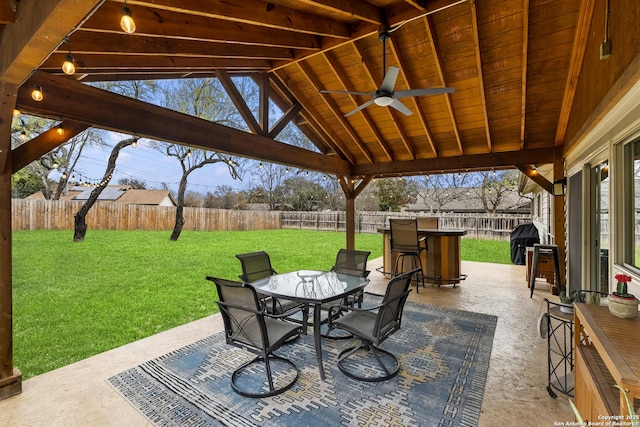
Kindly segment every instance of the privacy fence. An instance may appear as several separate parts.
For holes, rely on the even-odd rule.
[[[344,212],[292,212],[250,211],[196,208],[187,207],[184,211],[185,223],[184,230],[259,230],[284,228],[326,231],[344,231],[346,227],[346,217]],[[89,229],[126,230],[173,230],[175,218],[175,207],[167,207],[119,204],[112,203],[104,204],[98,203],[92,207],[86,219]],[[12,203],[13,215],[12,230],[53,229],[73,229],[74,215],[82,206],[82,202],[66,201],[37,201],[14,199]],[[417,217],[437,217],[441,228],[466,229],[468,238],[503,240],[509,240],[510,233],[519,224],[532,221],[529,215],[487,215],[442,213],[437,215],[418,214]],[[355,221],[356,233],[376,233],[378,229],[388,226],[388,218],[416,217],[415,213],[357,212]]]
[[[86,218],[88,229],[123,230],[172,230],[175,222],[176,207],[136,205],[109,203],[98,203],[91,208]],[[203,231],[222,230],[259,230],[280,228],[280,212],[256,211],[243,211],[186,207],[184,211],[185,223],[183,230],[199,230]],[[36,201],[13,199],[12,204],[13,213],[12,230],[51,229],[74,229],[74,214],[81,208],[83,202],[42,200]]]

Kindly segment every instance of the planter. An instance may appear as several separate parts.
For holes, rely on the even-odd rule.
[[[574,312],[574,308],[572,303],[570,304],[561,304],[560,307],[560,311],[564,313],[571,314],[575,313]]]
[[[633,318],[637,317],[638,313],[638,309],[639,301],[637,298],[622,297],[611,294],[608,297],[609,304],[608,304],[610,312],[614,315],[621,318]]]

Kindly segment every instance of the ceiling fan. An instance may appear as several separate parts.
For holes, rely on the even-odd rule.
[[[399,67],[390,66],[387,72],[384,76],[381,86],[374,92],[341,91],[331,90],[321,90],[320,93],[348,94],[373,97],[374,98],[362,104],[353,110],[344,115],[348,117],[355,113],[364,109],[374,103],[379,106],[389,106],[401,112],[407,116],[413,115],[412,111],[399,100],[400,98],[449,93],[453,93],[456,89],[452,87],[436,88],[426,88],[394,91],[395,84],[399,73]],[[379,34],[379,38],[383,44],[383,74],[386,67],[386,42],[390,36],[390,30],[382,30]]]

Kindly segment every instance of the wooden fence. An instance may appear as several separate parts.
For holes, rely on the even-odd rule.
[[[86,219],[89,229],[125,230],[172,230],[175,222],[175,207],[169,207],[107,203],[96,203],[89,212]],[[184,211],[185,223],[183,230],[198,230],[202,231],[223,230],[259,230],[280,228],[280,212],[258,211],[245,211],[186,207]],[[12,230],[55,229],[74,229],[74,215],[81,207],[84,202],[74,201],[61,201],[12,199]]]
[[[183,230],[211,231],[216,230],[260,230],[286,228],[344,232],[346,228],[346,216],[344,212],[288,212],[232,210],[197,208],[186,207],[184,211],[185,223]],[[175,207],[166,207],[109,203],[98,203],[92,207],[86,219],[89,229],[126,230],[172,230],[175,222]],[[74,214],[82,207],[82,201],[57,201],[12,199],[13,216],[12,221],[12,230],[55,229],[73,229]],[[468,238],[502,240],[509,240],[511,231],[519,224],[532,221],[529,215],[507,215],[447,214],[437,214],[440,228],[466,229]],[[356,212],[355,228],[357,233],[376,233],[378,229],[388,226],[388,218],[416,217],[414,213],[366,212]],[[430,217],[421,213],[420,217]]]
[[[431,217],[438,216],[439,228],[463,229],[467,231],[467,238],[498,240],[509,240],[511,231],[520,224],[531,222],[530,215],[515,214],[511,215],[505,214],[496,215],[480,214],[467,214],[441,213],[432,216],[422,214],[418,217]],[[281,220],[282,228],[308,229],[330,231],[344,231],[346,227],[346,217],[344,212],[283,212]],[[357,212],[355,220],[355,228],[358,233],[376,233],[378,229],[388,226],[388,218],[416,218],[416,213],[380,212]]]

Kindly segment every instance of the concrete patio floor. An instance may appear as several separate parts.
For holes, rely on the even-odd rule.
[[[554,400],[547,394],[547,358],[546,341],[537,334],[537,320],[542,312],[545,298],[558,300],[550,295],[549,286],[541,280],[537,282],[534,297],[530,300],[525,278],[525,266],[462,262],[462,271],[469,277],[456,287],[446,286],[440,287],[428,286],[410,294],[408,300],[496,315],[498,320],[480,418],[479,426],[554,426],[554,422],[566,422],[574,419],[567,400],[563,395]],[[188,324],[118,348],[24,381],[22,394],[0,401],[0,426],[146,426],[152,425],[105,382],[110,376],[222,330],[222,320],[218,314]],[[367,289],[375,293],[383,292],[387,280],[374,269],[382,264],[381,258],[369,262],[371,283]]]

